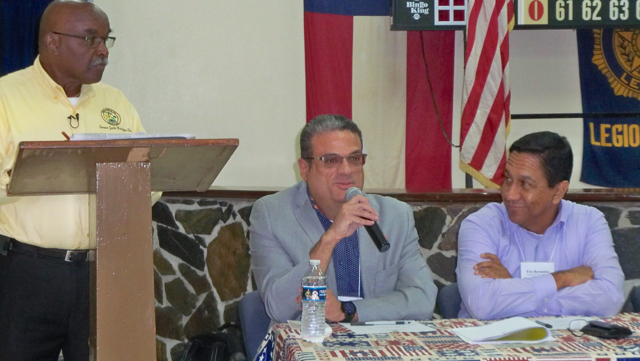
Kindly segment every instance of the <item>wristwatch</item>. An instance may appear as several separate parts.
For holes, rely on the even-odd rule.
[[[356,307],[353,302],[341,302],[341,310],[345,313],[345,318],[340,322],[351,322],[354,317],[355,317],[356,313],[357,312]]]

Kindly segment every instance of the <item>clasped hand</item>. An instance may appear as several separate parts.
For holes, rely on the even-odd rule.
[[[357,195],[350,200],[342,205],[335,218],[331,226],[327,231],[327,233],[332,235],[336,242],[343,238],[351,236],[360,226],[370,226],[374,224],[374,222],[379,220],[379,216],[370,204],[368,199],[365,196]]]
[[[496,255],[489,253],[484,253],[479,256],[484,259],[488,259],[488,261],[480,262],[474,266],[474,274],[479,275],[483,278],[506,279],[512,277],[508,270],[502,264],[500,260]]]
[[[557,285],[558,290],[568,287],[574,287],[585,283],[594,278],[594,274],[592,268],[588,266],[581,266],[573,268],[567,270],[555,272],[552,274]]]

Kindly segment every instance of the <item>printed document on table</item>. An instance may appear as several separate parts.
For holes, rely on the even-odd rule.
[[[405,321],[401,324],[396,324],[396,321],[375,321],[373,322],[369,322],[365,325],[353,325],[349,323],[341,323],[341,325],[349,329],[356,334],[372,334],[398,332],[435,332],[436,330],[430,327],[416,321]]]
[[[494,343],[535,343],[553,340],[550,331],[532,320],[520,317],[513,317],[483,326],[452,329],[449,330],[456,334],[466,342],[471,344]]]

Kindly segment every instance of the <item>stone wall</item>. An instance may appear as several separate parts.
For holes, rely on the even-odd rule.
[[[163,198],[153,206],[155,285],[158,360],[178,360],[184,348],[186,340],[197,334],[213,331],[226,322],[238,322],[238,302],[244,294],[256,288],[251,278],[248,236],[249,217],[254,199],[220,199],[196,197],[170,197]],[[422,255],[432,271],[438,288],[455,281],[455,272],[458,228],[463,219],[483,206],[486,202],[444,202],[409,202],[413,207]],[[632,286],[640,284],[640,263],[638,259],[640,248],[640,202],[611,202],[607,203],[585,203],[597,207],[604,213],[612,231],[616,248],[627,279],[626,288],[627,294]]]

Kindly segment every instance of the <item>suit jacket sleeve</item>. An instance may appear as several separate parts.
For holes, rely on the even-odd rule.
[[[412,210],[407,204],[401,203],[400,210],[390,222],[398,225],[399,231],[394,239],[388,239],[393,248],[388,252],[393,252],[394,242],[398,242],[400,247],[397,253],[393,253],[393,258],[386,269],[381,270],[374,275],[370,274],[363,275],[363,277],[375,277],[376,289],[373,295],[365,293],[365,299],[355,301],[359,321],[410,319],[415,320],[432,319],[437,292],[431,273],[419,250],[418,237]],[[361,234],[367,233],[364,230]]]
[[[299,292],[302,279],[308,268],[309,262],[301,262],[296,265],[274,234],[267,202],[261,199],[254,203],[250,218],[250,249],[253,274],[255,278],[260,295],[264,301],[267,313],[272,320],[281,323],[291,319],[296,319],[300,311],[300,304],[294,302]],[[271,215],[278,214],[276,210],[271,210]]]

